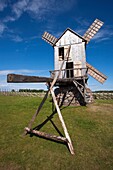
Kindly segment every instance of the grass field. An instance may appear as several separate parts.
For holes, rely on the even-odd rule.
[[[64,170],[113,170],[113,100],[97,100],[92,104],[86,107],[72,107],[62,108],[62,113],[74,146],[75,152],[74,156],[71,155],[68,149],[65,145],[36,137],[37,136],[30,137],[28,134],[24,137],[22,136],[24,127],[26,127],[36,110],[41,100],[40,98],[27,97],[11,96],[0,96],[0,170]],[[33,125],[34,127],[43,122],[52,112],[52,104],[47,100],[44,106]],[[47,132],[51,134],[59,135],[54,128],[50,121],[42,127],[41,131]],[[57,115],[56,113],[52,120],[63,134],[63,131]]]

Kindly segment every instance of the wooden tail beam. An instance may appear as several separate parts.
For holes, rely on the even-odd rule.
[[[49,83],[53,82],[53,79],[55,83],[54,85],[61,83],[65,83],[63,84],[68,83],[72,83],[75,78],[67,78],[61,79],[63,78],[57,78],[56,76],[55,80],[52,78],[46,77],[32,76],[21,75],[15,74],[8,74],[7,77],[7,82],[10,83],[43,83],[47,82]],[[81,80],[82,77],[76,77],[77,80]]]
[[[33,76],[29,76],[16,74],[8,74],[7,77],[7,82],[10,83],[36,83],[40,82],[38,83],[43,82],[41,83],[46,82],[51,82],[54,80],[52,78],[46,77]]]

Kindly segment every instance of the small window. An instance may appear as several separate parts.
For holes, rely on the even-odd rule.
[[[64,47],[60,47],[59,50],[59,60],[64,60]]]

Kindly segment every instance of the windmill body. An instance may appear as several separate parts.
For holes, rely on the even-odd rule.
[[[70,29],[68,28],[61,36],[57,41],[54,46],[54,68],[55,70],[59,70],[61,65],[62,61],[65,60],[65,62],[63,66],[63,70],[68,69],[67,72],[60,75],[60,78],[67,78],[83,76],[85,75],[86,67],[86,62],[85,49],[85,45],[86,41],[79,35]],[[69,58],[65,57],[68,49],[71,44],[70,52],[68,57]]]

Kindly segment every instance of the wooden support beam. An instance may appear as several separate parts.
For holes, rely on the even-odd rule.
[[[69,78],[62,78],[64,79],[56,77],[55,76],[55,81],[53,78],[49,77],[45,77],[33,76],[20,75],[16,74],[8,74],[7,77],[7,82],[10,83],[41,83],[46,82],[50,83],[48,82],[53,82],[54,86],[56,82],[57,83],[72,83],[76,78],[76,80],[80,80],[84,77]],[[85,77],[86,79],[89,77]],[[54,80],[54,83],[53,81]]]
[[[83,97],[84,97],[84,95],[81,89],[78,85],[76,81],[73,81],[73,82]]]
[[[74,154],[74,149],[72,144],[71,139],[68,133],[64,120],[60,111],[60,109],[57,103],[57,102],[53,89],[50,89],[50,93],[51,92],[54,103],[59,117],[61,123],[66,137],[68,146],[70,151],[73,156]]]
[[[30,128],[26,127],[25,126],[25,131],[28,133],[34,134],[34,135],[45,138],[51,140],[59,142],[67,143],[67,139],[64,137],[54,135],[48,134],[44,132],[42,132],[35,130],[31,130]]]
[[[33,116],[30,122],[29,122],[28,126],[31,130],[32,125],[34,121],[41,109],[46,100],[48,96],[49,90],[48,90],[45,95],[38,108],[36,111],[36,112]]]
[[[53,79],[48,77],[44,77],[34,76],[30,76],[15,74],[8,74],[7,77],[7,82],[10,83],[31,83],[46,82],[52,82]]]
[[[84,99],[85,103],[87,103],[86,98],[86,85],[84,77],[83,79],[84,87],[83,91],[84,95]]]

